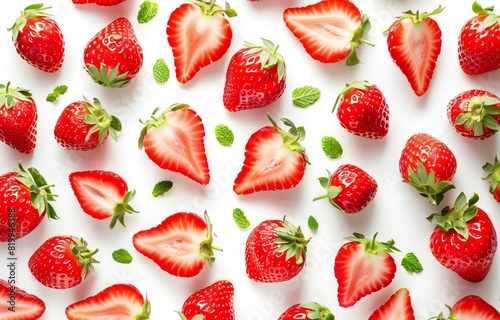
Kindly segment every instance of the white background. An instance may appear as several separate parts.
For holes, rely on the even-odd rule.
[[[143,294],[147,292],[152,304],[152,319],[176,319],[183,302],[193,292],[225,277],[234,284],[236,319],[277,319],[282,312],[294,303],[316,301],[329,307],[337,319],[365,319],[395,291],[404,286],[410,290],[416,319],[428,319],[467,294],[477,294],[500,310],[498,285],[500,278],[499,261],[497,256],[488,277],[481,283],[468,283],[440,265],[429,252],[429,237],[433,227],[425,218],[445,205],[451,205],[460,191],[470,196],[476,191],[480,197],[478,205],[488,213],[496,226],[500,227],[499,206],[489,193],[481,167],[497,155],[499,135],[483,141],[468,140],[455,133],[446,117],[446,104],[456,95],[468,89],[481,88],[500,94],[499,72],[473,77],[466,76],[459,67],[457,56],[457,38],[462,25],[472,16],[471,1],[422,1],[356,0],[358,7],[371,17],[372,29],[366,37],[376,47],[361,46],[358,54],[363,64],[347,68],[344,63],[322,64],[312,59],[284,24],[282,14],[285,8],[315,2],[266,0],[256,3],[239,0],[229,1],[240,16],[230,19],[234,35],[229,49],[222,59],[203,69],[188,84],[182,85],[175,80],[172,53],[167,41],[165,30],[169,14],[184,1],[159,1],[160,8],[157,17],[147,24],[139,25],[136,18],[141,0],[129,0],[115,7],[77,6],[66,0],[46,1],[65,35],[66,50],[64,66],[56,74],[47,74],[30,66],[16,54],[7,30],[30,0],[4,2],[0,15],[0,82],[31,89],[39,111],[38,141],[34,154],[26,156],[0,143],[0,172],[5,173],[16,167],[18,162],[38,168],[48,181],[57,185],[52,190],[60,196],[54,205],[61,220],[43,222],[33,233],[17,241],[16,253],[18,258],[17,281],[21,288],[42,298],[48,307],[42,319],[63,319],[65,307],[118,282],[132,282]],[[286,117],[306,128],[307,136],[304,142],[311,162],[302,181],[295,189],[238,196],[232,192],[232,183],[243,163],[244,146],[250,134],[268,123],[266,112],[275,118]],[[177,102],[188,103],[203,119],[206,131],[206,146],[212,179],[208,186],[201,186],[181,175],[159,169],[136,145],[142,126],[138,119],[146,120],[157,106],[163,109]],[[215,244],[225,249],[216,253],[216,261],[194,278],[177,278],[168,274],[135,250],[130,239],[134,233],[157,225],[169,215],[186,209],[201,215],[207,209],[214,226]],[[306,236],[311,236],[306,266],[296,278],[286,283],[270,284],[255,283],[246,277],[244,261],[244,245],[250,229],[240,230],[230,216],[234,207],[243,209],[253,226],[266,219],[279,219],[286,215],[289,221],[302,227]],[[241,48],[244,40],[258,43],[261,36],[279,44],[287,64],[287,88],[281,99],[272,105],[256,110],[232,114],[223,109],[222,98],[226,67],[231,56]],[[391,286],[366,297],[350,308],[341,308],[337,301],[337,283],[333,273],[333,258],[347,236],[358,231],[370,237],[379,231],[379,240],[386,241],[392,238],[403,252],[393,254],[399,267]],[[384,31],[401,12],[409,10],[433,11],[440,4],[446,6],[445,11],[435,17],[443,32],[443,45],[429,91],[423,97],[416,97],[404,76],[388,55]],[[95,84],[83,69],[83,51],[88,39],[120,15],[128,17],[132,22],[144,52],[144,67],[126,89],[109,89]],[[456,155],[458,167],[454,182],[458,189],[449,192],[440,207],[433,206],[402,181],[398,171],[399,154],[407,139],[417,132],[430,133],[446,143]],[[28,258],[45,239],[59,234],[70,234],[85,238],[91,248],[99,247],[97,273],[75,288],[64,290],[46,289],[32,277],[27,266]],[[68,173],[87,169],[110,170],[120,174],[138,194],[131,205],[141,213],[127,217],[127,228],[108,229],[108,221],[97,221],[81,211],[68,182]],[[118,142],[110,140],[102,147],[90,152],[67,151],[55,142],[53,130],[57,118],[65,106],[83,97],[97,97],[108,111],[121,119],[124,127]],[[357,137],[344,130],[331,112],[335,99],[346,83],[364,79],[377,84],[386,97],[390,110],[390,132],[382,141]],[[341,214],[326,201],[312,202],[313,198],[324,193],[316,179],[346,163],[358,164],[378,181],[379,189],[375,200],[363,211],[354,215]],[[303,85],[317,86],[322,92],[320,100],[308,109],[300,109],[291,103],[292,90]],[[335,136],[344,146],[342,159],[332,160],[326,157],[321,148],[321,138],[327,135]],[[212,129],[219,123],[225,123],[235,131],[235,142],[231,148],[219,146]],[[409,274],[399,265],[404,252],[413,251],[422,261],[425,271],[420,274]],[[152,67],[157,58],[164,58],[171,69],[171,79],[164,85],[157,84],[152,77]],[[153,198],[150,193],[155,183],[166,179],[174,181],[173,189],[162,198]],[[129,266],[112,261],[111,252],[119,248],[127,248],[135,259]],[[55,103],[45,102],[45,96],[58,84],[67,84],[70,90]],[[312,214],[318,219],[320,226],[317,232],[309,231],[306,218]],[[0,277],[5,279],[8,272],[5,258],[0,264]],[[6,244],[0,246],[0,257],[6,257]],[[485,5],[493,5],[493,1],[483,1]]]

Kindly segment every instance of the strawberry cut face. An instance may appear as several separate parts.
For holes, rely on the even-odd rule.
[[[40,319],[45,312],[46,308],[44,301],[34,295],[30,294],[23,290],[0,278],[0,295],[5,298],[0,301],[0,317],[4,320],[35,320]],[[15,312],[11,311],[12,305],[8,303],[11,296],[15,298]]]

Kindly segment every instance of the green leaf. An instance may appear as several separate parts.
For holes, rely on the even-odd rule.
[[[315,231],[317,230],[319,226],[318,222],[314,216],[310,215],[308,218],[308,224],[309,228],[313,231]]]
[[[52,93],[49,93],[46,98],[46,101],[51,102],[55,102],[59,96],[64,94],[67,92],[68,88],[66,85],[59,85],[54,88]]]
[[[170,70],[167,65],[164,59],[160,58],[156,62],[153,67],[153,74],[154,78],[158,83],[163,84],[167,82],[170,76]]]
[[[146,0],[140,5],[140,9],[137,16],[137,19],[139,23],[146,23],[153,19],[156,15],[158,11],[158,5],[155,1]]]
[[[127,264],[131,263],[133,258],[132,257],[130,253],[127,250],[123,249],[116,249],[112,254],[113,259],[117,262],[120,263]]]
[[[315,103],[320,97],[321,93],[320,90],[314,87],[310,86],[305,86],[297,88],[292,92],[292,100],[293,104],[299,107],[304,108],[308,107]]]
[[[414,253],[410,252],[405,255],[402,260],[401,265],[409,272],[414,273],[418,273],[424,270],[419,260]]]
[[[163,195],[169,191],[172,187],[174,182],[166,180],[164,181],[157,182],[153,189],[152,193],[153,197],[158,197]]]
[[[235,208],[233,211],[233,218],[235,222],[240,228],[245,229],[249,227],[250,226],[250,222],[249,221],[242,210],[239,208]]]
[[[325,154],[329,157],[333,159],[335,159],[341,157],[343,153],[343,151],[342,147],[336,138],[330,136],[326,136],[322,138],[322,148]]]
[[[231,129],[227,126],[223,124],[220,124],[215,127],[215,135],[218,142],[223,146],[231,146],[234,141],[234,135]]]

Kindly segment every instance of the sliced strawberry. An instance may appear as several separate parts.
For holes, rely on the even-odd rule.
[[[102,220],[113,216],[109,226],[113,228],[118,220],[125,227],[124,218],[126,213],[137,213],[128,203],[134,199],[135,191],[128,191],[128,187],[126,181],[114,172],[99,170],[90,170],[85,171],[74,172],[69,175],[69,180],[74,193],[83,211],[94,218]]]
[[[151,311],[151,305],[147,298],[145,300],[137,288],[130,284],[116,284],[106,288],[95,295],[87,297],[68,306],[65,311],[66,315],[69,320],[82,320],[105,319],[148,319]]]
[[[145,122],[139,141],[139,150],[144,146],[145,151],[149,158],[161,168],[180,173],[201,184],[205,185],[209,183],[210,177],[208,163],[205,151],[204,137],[205,133],[204,126],[199,115],[186,104],[174,104],[159,115],[156,115],[157,109],[153,112],[152,119]]]
[[[408,289],[404,288],[401,288],[395,292],[395,293],[368,318],[368,320],[415,320],[414,311],[411,302],[411,298]]]
[[[0,318],[3,320],[33,320],[40,319],[46,310],[45,304],[41,299],[34,295],[28,293],[0,278],[0,295],[3,299],[0,299]]]
[[[77,4],[96,4],[100,6],[110,6],[118,4],[127,0],[72,0],[72,3]]]
[[[500,313],[495,308],[480,297],[475,295],[469,295],[462,298],[453,305],[452,312],[456,319],[463,320],[500,320]]]
[[[185,212],[179,212],[168,217],[159,225],[148,230],[140,231],[133,236],[133,245],[140,253],[153,260],[162,269],[173,275],[183,277],[192,277],[199,273],[205,265],[206,261],[212,262],[216,259],[213,254],[213,250],[222,250],[212,246],[213,235],[212,234],[212,226],[208,219],[208,215],[205,212],[205,221],[196,214]]]

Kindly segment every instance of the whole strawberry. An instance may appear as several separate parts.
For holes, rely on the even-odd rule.
[[[84,62],[86,70],[95,82],[104,86],[114,88],[127,86],[140,70],[143,64],[143,51],[131,23],[127,18],[121,17],[113,21],[108,25],[97,33],[86,45],[84,51]]]
[[[223,101],[225,107],[229,112],[234,112],[259,108],[269,105],[279,99],[282,95],[286,86],[286,72],[285,61],[282,55],[277,52],[278,46],[266,39],[262,39],[264,46],[260,46],[245,42],[245,47],[234,54],[229,63],[226,74],[226,80],[224,88]]]
[[[497,157],[496,156],[493,163],[486,163],[482,168],[487,174],[487,176],[482,179],[490,183],[489,191],[497,202],[500,202],[500,163]]]
[[[310,239],[305,239],[300,227],[296,227],[285,219],[281,220],[266,220],[262,222],[253,229],[247,238],[245,252],[246,271],[249,278],[255,281],[260,282],[273,283],[287,281],[296,276],[304,267],[306,260],[306,255],[307,245]]]
[[[476,283],[482,281],[487,275],[491,267],[497,248],[497,236],[495,228],[487,213],[475,205],[479,198],[476,193],[468,200],[463,192],[457,198],[452,208],[446,207],[442,210],[440,214],[433,214],[428,217],[429,221],[436,225],[436,226],[430,237],[430,248],[432,253],[439,263],[456,273],[462,278],[468,281]]]
[[[114,116],[108,114],[101,106],[100,102],[96,97],[92,102],[84,97],[84,101],[79,101],[72,103],[65,108],[60,115],[56,123],[54,130],[54,135],[57,142],[62,146],[69,150],[79,150],[84,151],[94,149],[102,144],[106,141],[109,133],[116,142],[117,138],[117,132],[121,132],[121,123],[119,119]]]
[[[49,219],[56,219],[58,218],[54,209],[49,202],[55,200],[56,195],[52,193],[49,185],[36,168],[31,167],[26,170],[19,162],[19,169],[6,173],[0,176],[0,242],[10,242],[23,237],[32,232],[41,222],[43,218],[47,215]]]
[[[14,89],[10,88],[10,82],[5,86],[0,84],[0,103],[3,103],[0,107],[0,140],[19,152],[27,154],[32,153],[36,145],[37,124],[38,118],[37,108],[30,91],[19,87]]]
[[[389,127],[389,109],[385,97],[377,86],[366,81],[354,81],[346,86],[342,92],[338,96],[333,110],[337,109],[337,116],[343,128],[355,135],[373,139],[381,139],[387,135]]]
[[[373,200],[377,193],[378,185],[375,179],[362,169],[352,164],[346,164],[339,167],[331,174],[328,170],[328,177],[322,177],[318,179],[321,185],[327,190],[327,194],[313,199],[316,200],[327,198],[334,207],[346,213],[351,214],[359,212],[363,209]]]
[[[460,66],[465,73],[471,75],[476,75],[495,70],[500,68],[500,16],[493,12],[494,6],[484,8],[476,1],[474,1],[472,7],[473,12],[477,15],[468,20],[463,26],[460,32],[458,42],[458,55]]]
[[[51,7],[43,7],[43,4],[34,4],[26,7],[10,29],[12,32],[12,40],[18,54],[27,62],[40,70],[51,73],[58,71],[61,67],[64,59],[65,45],[62,32],[57,22],[50,17],[51,15],[46,12]]]
[[[404,182],[413,186],[422,196],[427,197],[432,204],[438,205],[444,197],[445,193],[454,187],[451,181],[457,169],[457,163],[454,155],[447,145],[430,135],[425,133],[418,133],[411,136],[407,141],[401,153],[399,161],[399,170]]]
[[[447,116],[454,129],[462,136],[478,140],[487,138],[495,134],[500,128],[500,99],[494,94],[488,91],[477,89],[465,91],[454,97],[449,103],[447,109]]]
[[[306,302],[308,303],[295,304],[290,307],[281,314],[278,320],[294,320],[298,319],[311,320],[334,320],[334,316],[328,308],[315,302]]]
[[[33,253],[28,262],[28,266],[35,279],[45,286],[56,289],[67,289],[75,286],[81,283],[87,277],[89,273],[94,273],[94,269],[92,264],[98,262],[92,257],[98,252],[98,248],[92,251],[88,249],[86,241],[73,236],[65,235],[51,237],[43,242],[37,250]]]
[[[112,6],[123,2],[127,0],[72,0],[72,3],[77,4],[95,4],[99,6]]]

